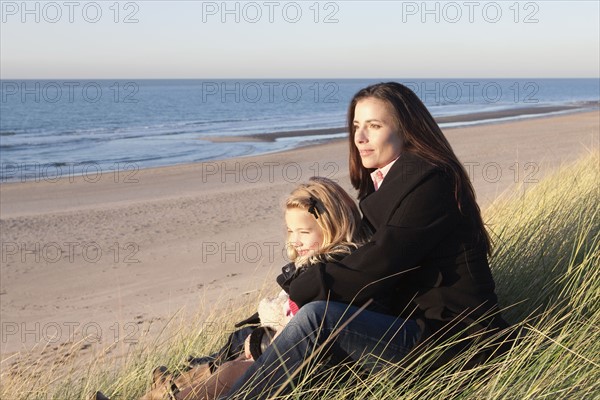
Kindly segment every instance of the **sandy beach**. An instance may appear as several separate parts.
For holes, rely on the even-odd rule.
[[[296,184],[316,175],[333,178],[354,195],[347,174],[347,141],[338,140],[327,143],[274,154],[143,170],[103,171],[94,170],[83,176],[72,176],[65,170],[61,179],[48,179],[41,170],[37,179],[0,185],[1,282],[0,287],[0,309],[2,322],[1,369],[15,361],[14,352],[44,347],[49,341],[52,349],[84,335],[94,338],[82,350],[111,346],[116,341],[140,336],[150,321],[157,327],[180,309],[195,313],[214,304],[227,305],[227,299],[239,298],[272,280],[284,262],[284,230],[281,207],[282,199]],[[471,177],[482,209],[515,184],[525,190],[562,164],[575,160],[589,149],[598,147],[600,138],[600,113],[595,111],[444,130],[446,135]]]

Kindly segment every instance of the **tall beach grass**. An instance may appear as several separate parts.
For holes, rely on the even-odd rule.
[[[402,368],[390,364],[377,373],[365,376],[356,368],[324,373],[313,365],[300,377],[294,391],[280,398],[293,399],[500,399],[600,399],[600,154],[595,150],[572,165],[564,167],[526,191],[518,189],[511,195],[498,200],[483,212],[495,245],[491,263],[504,316],[524,338],[515,344],[509,352],[476,368],[464,371],[460,368],[477,349],[473,348],[445,367],[422,377],[419,373],[422,364],[417,362]],[[5,368],[0,381],[0,399],[85,399],[98,388],[114,399],[135,399],[147,390],[152,370],[160,364],[175,370],[188,355],[208,354],[222,345],[235,322],[251,314],[260,294],[224,312],[220,310],[209,316],[190,321],[175,316],[160,335],[142,338],[132,350],[119,359],[99,354],[91,360],[65,357],[50,363],[22,362],[18,369]],[[431,348],[422,357],[436,357],[436,348]],[[318,385],[306,377],[321,374]]]

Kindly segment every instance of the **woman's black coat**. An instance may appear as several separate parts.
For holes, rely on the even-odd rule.
[[[314,300],[328,300],[360,305],[371,299],[389,313],[419,321],[428,336],[455,318],[470,324],[483,318],[485,326],[505,327],[506,323],[497,315],[486,319],[487,314],[497,312],[497,300],[494,283],[488,263],[484,244],[477,236],[472,218],[459,211],[454,194],[454,185],[446,173],[418,156],[405,151],[392,166],[379,190],[368,195],[360,203],[364,223],[369,224],[374,233],[370,241],[339,262],[312,265],[292,281],[289,289],[291,299],[301,306]]]

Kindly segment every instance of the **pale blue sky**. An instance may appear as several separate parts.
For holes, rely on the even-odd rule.
[[[145,78],[389,78],[584,77],[598,77],[600,68],[599,1],[486,1],[426,2],[425,7],[433,13],[424,13],[423,1],[322,1],[285,1],[227,2],[227,9],[240,11],[229,14],[224,13],[222,2],[182,1],[143,1],[121,2],[115,7],[115,1],[77,1],[71,10],[62,0],[54,3],[32,1],[26,2],[29,13],[22,9],[22,1],[2,1],[2,22],[0,36],[0,74],[3,79],[32,78],[36,79]],[[97,8],[102,12],[96,23],[87,22],[96,18]],[[137,23],[123,23],[127,15]],[[292,23],[298,9],[303,13]],[[324,23],[326,15],[336,22]],[[273,11],[270,23],[269,10]]]

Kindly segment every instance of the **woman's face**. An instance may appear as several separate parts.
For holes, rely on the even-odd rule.
[[[285,218],[287,226],[288,239],[288,243],[296,249],[298,256],[303,257],[310,256],[318,252],[323,242],[324,238],[322,230],[318,224],[314,215],[303,209],[297,208],[288,208],[285,213]]]
[[[354,143],[358,150],[364,167],[367,168],[381,168],[393,161],[400,155],[402,147],[402,140],[399,135],[398,128],[395,123],[390,108],[387,103],[379,99],[370,97],[358,101],[355,107],[354,120]]]

